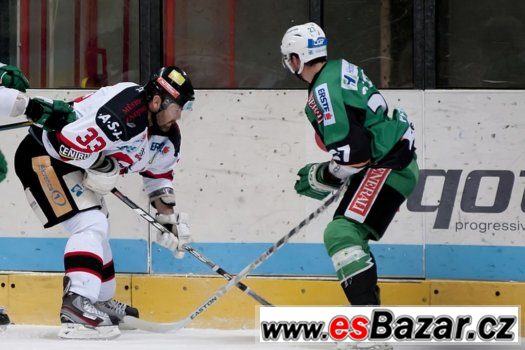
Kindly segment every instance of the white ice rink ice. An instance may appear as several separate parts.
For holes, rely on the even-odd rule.
[[[289,350],[296,349],[325,350],[337,348],[334,343],[259,343],[257,330],[239,330],[229,331],[206,329],[183,329],[175,333],[157,334],[137,330],[129,331],[123,331],[119,338],[107,341],[101,340],[62,340],[57,337],[59,326],[40,326],[10,325],[5,332],[0,332],[0,349],[19,350],[137,350],[245,350]],[[523,337],[521,346],[488,345],[465,345],[460,344],[454,345],[400,345],[394,344],[394,350],[456,350],[525,350]]]

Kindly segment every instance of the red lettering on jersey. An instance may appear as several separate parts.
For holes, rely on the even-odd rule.
[[[311,93],[307,101],[307,107],[313,112],[316,117],[318,124],[322,123],[323,119],[323,114],[320,110],[316,103],[315,99],[312,94]]]
[[[345,216],[346,216],[362,223],[364,221],[376,199],[378,194],[386,180],[391,170],[392,169],[379,168],[377,169],[369,169],[366,174],[345,212]]]

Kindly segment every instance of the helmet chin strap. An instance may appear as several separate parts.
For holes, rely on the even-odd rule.
[[[301,60],[300,63],[299,69],[295,72],[294,73],[295,76],[302,81],[308,83],[308,81],[307,81],[303,78],[301,74],[302,74],[304,68],[304,64]]]
[[[300,63],[300,65],[298,71],[294,73],[300,75],[302,72],[304,68],[304,63],[303,61],[299,59]]]

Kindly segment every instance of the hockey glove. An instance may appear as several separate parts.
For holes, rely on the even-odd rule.
[[[66,102],[59,100],[53,100],[41,97],[40,97],[30,99],[25,113],[28,119],[32,121],[35,124],[43,128],[47,131],[60,131],[63,127],[77,119],[73,108]]]
[[[157,213],[156,218],[157,220],[172,232],[172,234],[164,233],[158,230],[157,237],[157,243],[173,252],[175,258],[182,259],[186,250],[184,248],[185,245],[190,243],[193,241],[191,235],[189,225],[189,214],[181,212],[179,213],[174,213],[169,215]]]
[[[22,92],[26,92],[26,90],[30,87],[27,79],[21,71],[17,67],[0,63],[0,85],[8,88],[12,88]]]
[[[112,157],[107,157],[91,168],[85,170],[83,182],[84,187],[92,191],[102,195],[108,194],[116,185],[120,171],[120,167],[116,159]]]
[[[307,196],[315,199],[322,200],[341,185],[341,181],[331,182],[324,180],[325,176],[324,174],[327,169],[329,162],[324,162],[322,163],[314,163],[308,164],[299,170],[297,174],[300,178],[296,182],[294,188],[298,194]]]
[[[7,163],[4,156],[2,152],[0,150],[0,182],[2,182],[5,178],[7,174]]]

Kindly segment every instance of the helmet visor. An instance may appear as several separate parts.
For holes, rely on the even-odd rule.
[[[170,104],[175,103],[179,106],[180,106],[182,110],[192,110],[193,104],[193,100],[185,100],[180,98],[176,100],[169,96],[165,95],[162,100],[161,109],[163,110],[167,109]],[[180,103],[182,102],[184,103],[181,107]]]

